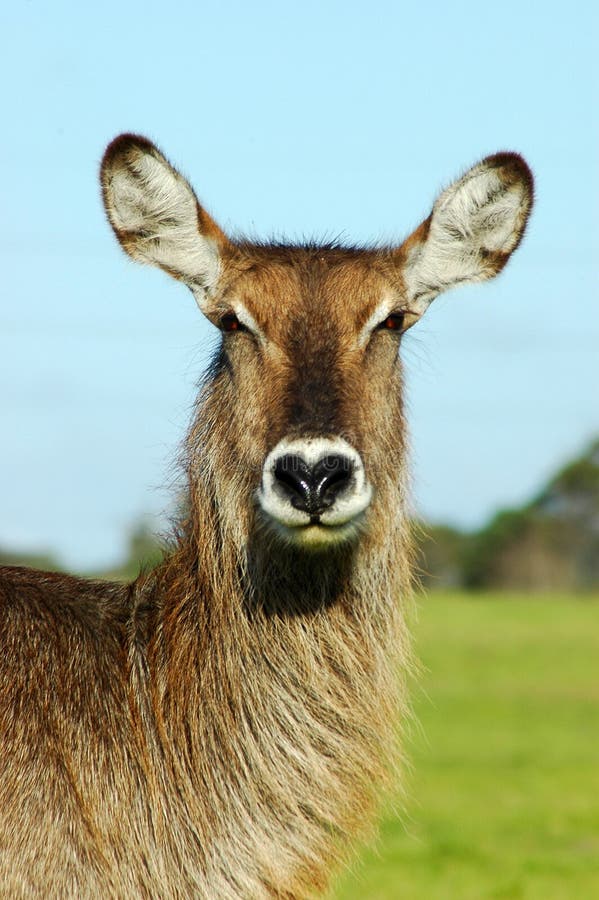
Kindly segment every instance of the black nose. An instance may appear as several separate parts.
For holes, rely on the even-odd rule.
[[[304,511],[315,518],[334,504],[337,498],[349,484],[353,473],[353,465],[351,459],[339,454],[332,454],[321,458],[312,465],[308,464],[301,456],[288,454],[277,459],[274,470],[276,482],[294,508]]]

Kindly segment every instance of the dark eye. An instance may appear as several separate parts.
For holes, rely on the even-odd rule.
[[[405,319],[405,313],[401,312],[390,314],[378,327],[379,330],[401,331],[404,329]]]
[[[219,327],[224,332],[231,332],[247,330],[234,313],[226,313],[219,319]]]

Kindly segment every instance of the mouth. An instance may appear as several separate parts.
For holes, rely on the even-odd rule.
[[[332,523],[325,522],[319,514],[312,515],[304,522],[299,523],[286,521],[263,514],[262,518],[265,525],[287,544],[313,551],[320,551],[354,541],[364,529],[364,515],[358,515],[347,521]]]

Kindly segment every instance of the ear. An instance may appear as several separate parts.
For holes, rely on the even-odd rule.
[[[438,294],[459,284],[478,282],[492,278],[499,273],[522,238],[533,201],[533,177],[525,161],[516,153],[500,153],[484,159],[442,193],[435,203],[431,215],[407,240],[399,250],[408,302],[415,313],[421,314]]]
[[[200,206],[192,188],[150,141],[138,135],[122,134],[107,147],[101,166],[101,181],[104,204],[109,221],[122,247],[132,258],[161,268],[190,287],[203,310],[207,298],[217,285],[220,276],[222,251],[230,242],[216,224]]]

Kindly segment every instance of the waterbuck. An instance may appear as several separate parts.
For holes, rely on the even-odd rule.
[[[406,713],[406,676],[411,662],[405,615],[410,593],[411,549],[406,510],[405,428],[402,401],[401,338],[439,293],[458,284],[490,279],[502,269],[522,237],[532,202],[532,175],[520,156],[505,152],[484,159],[440,195],[430,215],[401,246],[374,249],[310,244],[258,243],[228,238],[199,204],[191,187],[155,146],[143,137],[124,134],[108,145],[100,178],[108,218],[122,247],[134,259],[160,267],[190,288],[203,314],[223,333],[220,346],[202,386],[184,454],[188,495],[167,556],[159,567],[126,585],[7,567],[0,573],[0,896],[19,897],[205,898],[219,900],[305,897],[326,889],[333,866],[370,824],[380,796],[395,769],[397,727]]]

